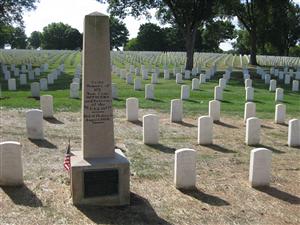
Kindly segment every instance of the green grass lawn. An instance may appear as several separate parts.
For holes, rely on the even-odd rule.
[[[113,106],[119,108],[125,108],[126,97],[138,97],[140,108],[151,108],[166,112],[170,110],[170,100],[180,98],[181,86],[175,83],[175,78],[168,80],[163,80],[163,74],[160,74],[159,84],[155,84],[155,100],[148,100],[144,99],[144,90],[140,91],[133,91],[133,85],[126,84],[125,80],[121,80],[117,75],[112,76],[113,83],[116,83],[118,90],[118,99],[113,101]],[[53,85],[48,85],[49,91],[41,91],[41,95],[46,94],[54,95],[54,107],[55,111],[79,111],[81,108],[81,99],[69,99],[69,86],[74,75],[76,66],[80,61],[80,54],[78,51],[75,55],[72,53],[58,55],[49,66],[48,73],[43,73],[40,77],[46,77],[49,72],[58,67],[64,59],[65,71]],[[241,71],[234,71],[232,76],[223,94],[223,99],[221,107],[222,113],[239,116],[243,116],[245,100],[245,94],[244,83]],[[218,80],[222,75],[224,71],[218,71],[216,76],[211,80],[205,84],[200,84],[200,90],[196,91],[191,91],[189,100],[184,100],[184,112],[191,115],[204,114],[208,112],[208,102],[213,99],[214,91],[214,87],[218,84]],[[17,81],[18,91],[7,91],[7,81],[3,80],[3,75],[1,74],[2,97],[0,104],[2,107],[13,108],[39,108],[39,101],[30,97],[30,88],[29,84],[24,86],[19,86]],[[265,85],[259,78],[254,70],[250,71],[255,91],[254,97],[257,110],[257,116],[263,118],[271,118],[274,116],[275,104],[275,93],[268,90],[269,85]],[[287,114],[293,117],[299,117],[300,113],[300,93],[291,92],[291,86],[286,86],[281,81],[276,86],[284,88],[284,102],[287,108]],[[150,83],[150,75],[148,80],[142,82],[142,88],[146,83]],[[183,82],[191,86],[191,80],[187,80]],[[118,66],[125,66],[119,63]],[[240,59],[236,56],[236,61]]]

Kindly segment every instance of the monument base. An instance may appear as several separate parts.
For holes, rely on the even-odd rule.
[[[73,202],[74,205],[86,205],[109,206],[114,206],[127,205],[130,201],[129,178],[130,174],[129,161],[119,149],[115,149],[115,157],[111,158],[103,158],[83,159],[82,151],[72,151],[73,156],[71,158],[71,187]]]

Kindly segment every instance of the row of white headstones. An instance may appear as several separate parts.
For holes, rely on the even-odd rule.
[[[8,69],[7,65],[2,65],[2,70],[4,75],[4,79],[8,81],[8,90],[11,91],[16,91],[17,89],[17,79],[19,79],[20,83],[20,85],[27,85],[27,81],[30,80],[34,80],[42,74],[40,73],[47,72],[48,68],[48,64],[43,64],[39,67],[36,68],[32,70],[32,68],[31,64],[23,65],[21,67],[22,74],[19,74],[19,68],[18,68],[13,64],[11,65],[10,66],[10,71]],[[47,75],[47,78],[42,78],[37,82],[33,82],[30,84],[31,96],[34,97],[39,97],[40,95],[40,91],[44,91],[48,90],[48,84],[52,85],[64,71],[64,64],[62,64],[55,69]],[[10,72],[11,70],[13,73],[15,78],[11,78],[11,74]],[[27,76],[26,72],[27,74],[28,72],[28,78]]]
[[[21,144],[17,142],[2,142],[0,145],[0,185],[21,185],[23,182],[23,174],[21,150]],[[177,188],[193,188],[196,184],[196,151],[192,149],[180,149],[175,151],[174,183]],[[26,112],[26,123],[27,137],[31,139],[44,139],[43,118],[53,118],[53,97],[50,95],[43,95],[40,99],[41,109],[33,109]],[[270,179],[271,155],[271,151],[267,149],[259,148],[251,151],[249,176],[250,186],[264,186],[269,185]],[[213,122],[220,120],[220,102],[216,100],[209,101],[209,116],[198,117],[198,144],[203,145],[208,145],[213,143]],[[159,117],[153,114],[143,115],[143,140],[144,144],[159,144]],[[250,109],[245,107],[246,131],[246,136],[245,141],[247,145],[255,145],[260,143],[260,128],[261,124],[260,120],[255,117],[246,117],[251,115],[246,111]],[[293,147],[300,146],[300,120],[294,119],[289,121],[288,134],[288,146]],[[126,101],[126,119],[131,122],[138,121],[139,113],[138,98],[128,98]],[[183,117],[183,107],[182,100],[174,98],[171,102],[170,122],[181,122]],[[285,114],[285,107],[282,105],[276,105],[275,123],[280,123],[284,122]],[[254,103],[245,103],[249,105]]]

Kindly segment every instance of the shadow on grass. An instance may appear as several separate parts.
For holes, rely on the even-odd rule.
[[[233,102],[226,100],[221,100],[222,103],[229,103],[233,104]]]
[[[143,126],[143,122],[139,120],[135,121],[127,121],[129,122],[136,125],[141,126]]]
[[[286,123],[277,123],[277,125],[288,127],[288,124]]]
[[[5,96],[1,96],[0,99],[1,100],[9,99],[11,97]]]
[[[48,141],[49,140],[43,139],[44,140],[32,139],[28,138],[28,140],[37,146],[42,148],[57,149],[57,146]]]
[[[124,99],[118,98],[113,98],[113,101],[124,101]]]
[[[200,101],[189,99],[185,99],[182,101],[194,103],[199,103]]]
[[[269,129],[273,129],[275,128],[262,124],[261,127],[264,128]]]
[[[288,193],[280,190],[274,187],[270,187],[266,186],[268,187],[255,187],[255,189],[259,191],[267,194],[273,197],[283,201],[287,202],[291,204],[294,204],[299,205],[300,203],[300,198],[291,194]]]
[[[198,127],[196,125],[182,121],[177,121],[179,122],[171,122],[173,123],[188,127]]]
[[[43,119],[50,123],[55,124],[65,124],[63,122],[59,120],[54,117],[50,118],[45,118]]]
[[[229,202],[226,201],[216,196],[211,195],[207,194],[196,188],[195,189],[187,190],[180,189],[180,191],[184,194],[188,195],[204,203],[214,206],[226,206],[230,205]]]
[[[231,125],[230,124],[219,121],[214,121],[215,124],[229,128],[238,129],[238,127]]]
[[[165,102],[163,100],[159,99],[146,99],[154,102]]]
[[[159,217],[151,205],[148,200],[136,194],[131,193],[130,205],[126,206],[112,207],[85,206],[76,206],[78,210],[79,210],[87,217],[95,223],[100,224],[115,224],[115,225],[144,224],[151,225],[149,224],[172,225],[162,218]]]
[[[254,103],[260,103],[260,104],[264,104],[265,102],[259,101],[259,100],[254,100],[254,101],[252,101],[252,102],[254,102]],[[251,101],[250,101],[251,102]]]
[[[226,153],[236,153],[236,151],[231,150],[219,145],[211,144],[209,145],[203,145],[206,147],[219,152]]]
[[[41,201],[24,183],[24,185],[16,187],[2,187],[3,190],[10,198],[16,205],[21,205],[29,207],[41,207],[43,206]]]
[[[281,151],[270,146],[268,146],[261,144],[257,144],[259,145],[253,145],[253,147],[260,148],[265,148],[270,150],[275,153],[279,154],[283,154],[286,152],[282,151]]]
[[[31,98],[36,100],[40,100],[40,97],[27,96],[29,97],[26,98]]]
[[[173,148],[160,144],[145,144],[148,146],[155,149],[165,153],[168,153],[173,154],[176,150],[177,149]]]

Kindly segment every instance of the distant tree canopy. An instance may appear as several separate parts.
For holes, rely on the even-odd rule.
[[[120,47],[124,47],[128,40],[129,32],[127,29],[125,24],[116,18],[112,16],[111,15],[109,19],[110,25],[110,47],[111,49],[115,48],[115,49],[119,50]]]
[[[40,47],[41,47],[42,35],[42,33],[38,31],[33,31],[28,39],[29,45],[29,47],[35,48],[36,49]]]
[[[43,28],[41,45],[43,49],[65,49],[74,50],[78,48],[81,48],[82,44],[82,36],[80,32],[76,29],[66,24],[60,23],[52,23],[47,26]]]
[[[136,39],[134,39],[126,44],[125,50],[155,51],[185,51],[184,37],[177,26],[172,27],[162,28],[157,25],[151,23],[147,23],[140,26],[138,34]],[[221,52],[223,51],[219,48],[219,44],[224,41],[235,37],[234,26],[228,21],[216,20],[218,21],[212,21],[208,23],[204,26],[198,29],[195,35],[195,51],[210,52]]]

